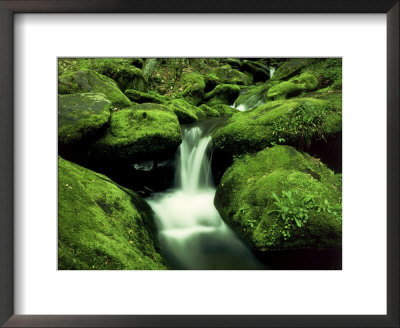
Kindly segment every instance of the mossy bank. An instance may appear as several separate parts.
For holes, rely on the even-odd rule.
[[[159,252],[156,235],[156,231],[150,207],[137,194],[118,185],[105,176],[99,174],[58,157],[58,269],[63,270],[115,270],[128,269],[143,270],[166,269],[166,264]]]

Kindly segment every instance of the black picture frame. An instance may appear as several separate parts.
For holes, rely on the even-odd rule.
[[[0,0],[0,234],[0,323],[6,327],[399,327],[399,144],[399,0],[393,0],[237,0],[206,0],[198,1],[176,0],[97,0],[89,1],[59,0],[40,0],[36,1]],[[291,316],[273,315],[242,316],[206,315],[162,315],[158,316],[136,315],[101,316],[71,315],[14,315],[13,281],[13,237],[14,175],[13,82],[13,18],[15,13],[157,13],[384,13],[387,17],[387,244],[387,315],[316,315],[295,315]]]

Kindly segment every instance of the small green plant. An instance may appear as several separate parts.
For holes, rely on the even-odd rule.
[[[280,197],[273,192],[272,195],[275,204],[277,208],[268,213],[277,213],[279,217],[283,222],[283,228],[281,232],[285,240],[291,237],[290,231],[295,227],[302,228],[307,222],[309,217],[308,212],[314,205],[314,201],[312,195],[302,195],[296,192],[294,192],[290,191],[282,191],[282,197]]]
[[[257,221],[254,219],[247,219],[246,221],[248,225],[252,228],[254,228],[255,224]]]
[[[341,223],[342,219],[342,214],[341,216],[342,211],[341,204],[339,204],[336,206],[331,205],[327,199],[325,199],[322,205],[317,205],[316,208],[318,213],[322,212],[332,214],[336,220],[340,221]]]
[[[297,147],[301,150],[305,150],[305,146],[310,147],[311,139],[316,135],[321,135],[320,130],[322,126],[326,115],[329,109],[322,106],[316,106],[309,102],[304,102],[292,111],[290,119],[284,117],[274,121],[272,127],[273,129],[272,134],[275,136],[276,140],[271,143],[271,145],[288,143],[291,144],[297,143]]]

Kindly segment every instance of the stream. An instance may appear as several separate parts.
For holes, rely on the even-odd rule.
[[[174,187],[164,192],[156,193],[146,199],[155,213],[156,223],[158,227],[160,247],[169,265],[173,269],[262,269],[262,265],[255,258],[252,252],[222,220],[213,203],[216,190],[212,175],[210,161],[212,155],[211,138],[210,134],[218,125],[219,119],[214,119],[182,127],[182,134],[183,140],[177,152]]]

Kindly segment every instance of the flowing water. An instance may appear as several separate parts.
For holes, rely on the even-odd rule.
[[[183,128],[183,141],[178,151],[177,158],[175,187],[165,192],[155,194],[147,200],[156,215],[156,222],[158,227],[160,246],[163,253],[172,269],[260,269],[261,267],[249,249],[222,220],[213,203],[216,189],[213,183],[210,161],[211,153],[211,143],[210,130],[215,127],[216,120]]]
[[[269,72],[270,74],[270,78],[269,76],[270,80],[273,76],[275,72],[275,67],[270,67]]]
[[[236,109],[240,111],[245,111],[256,108],[257,107],[265,103],[266,102],[265,95],[264,93],[255,93],[255,94],[251,96],[244,101],[240,104],[236,106],[236,101],[231,107]],[[275,67],[269,67],[269,72],[270,76],[269,78],[271,79],[275,72]]]

